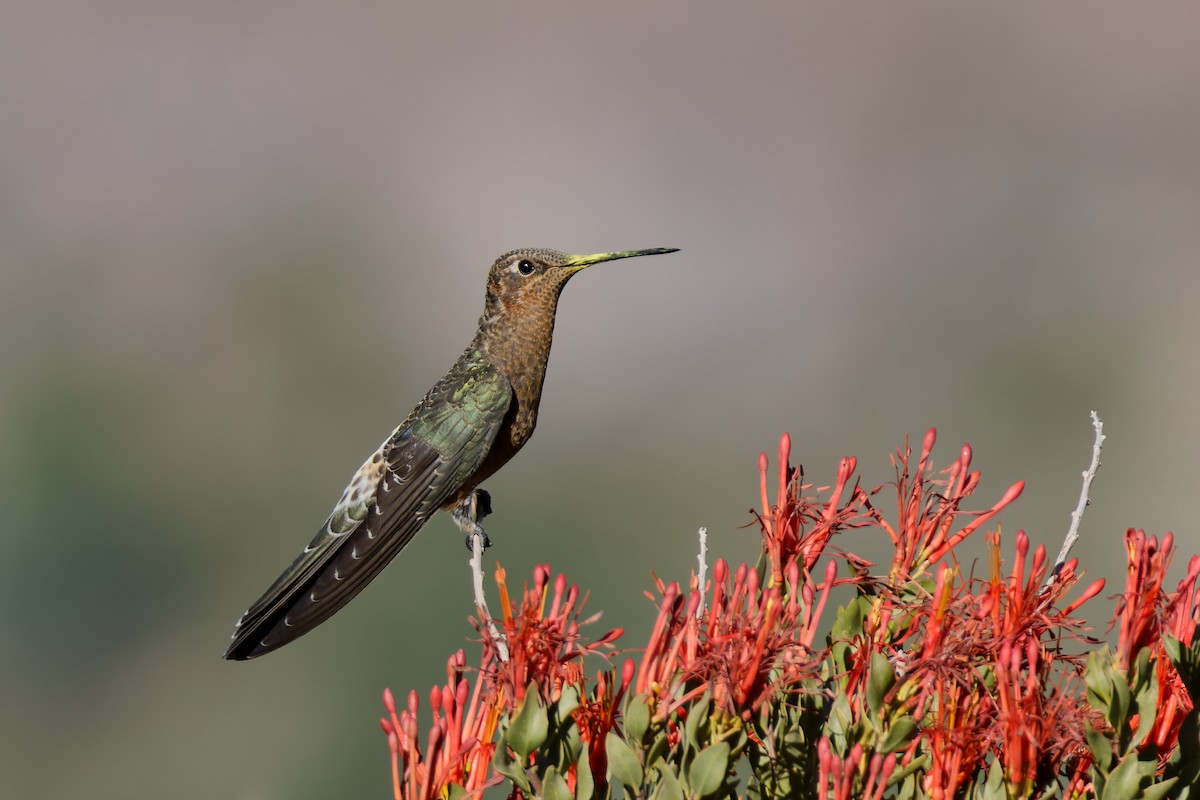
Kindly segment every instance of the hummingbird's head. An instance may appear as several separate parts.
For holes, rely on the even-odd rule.
[[[582,255],[569,254],[549,249],[530,248],[511,251],[499,257],[491,267],[488,279],[484,319],[488,320],[507,315],[554,312],[559,294],[569,278],[576,273],[594,264],[618,259],[675,252],[678,248],[661,248]]]

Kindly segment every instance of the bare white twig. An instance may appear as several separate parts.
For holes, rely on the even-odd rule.
[[[698,590],[701,596],[701,600],[697,610],[697,618],[702,618],[705,611],[705,586],[707,570],[707,531],[706,527],[700,527],[698,533],[700,546],[697,558],[698,562]]]
[[[1090,466],[1082,474],[1083,481],[1080,497],[1076,508],[1071,514],[1071,523],[1065,539],[1057,557],[1054,568],[1046,581],[1047,585],[1052,582],[1066,561],[1069,553],[1079,539],[1079,529],[1084,512],[1089,502],[1090,487],[1101,463],[1100,459],[1102,447],[1105,437],[1102,423],[1096,412],[1092,410],[1091,417],[1095,435]]]
[[[473,578],[474,601],[481,620],[487,624],[492,639],[495,644],[501,662],[507,662],[509,656],[507,646],[498,630],[488,609],[483,584],[484,575],[482,566],[483,544],[483,535],[472,535],[472,556],[469,562]]]

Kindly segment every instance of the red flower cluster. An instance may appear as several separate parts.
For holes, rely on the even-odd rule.
[[[504,639],[509,651],[508,660],[500,660],[495,642],[478,621],[475,626],[484,634],[485,662],[497,664],[494,679],[506,709],[511,712],[522,704],[527,687],[537,686],[545,701],[557,701],[564,686],[583,686],[584,678],[583,655],[611,649],[611,643],[622,635],[622,629],[611,630],[593,642],[585,642],[580,635],[580,626],[596,621],[600,614],[581,620],[582,604],[576,584],[567,585],[566,576],[560,573],[554,580],[553,596],[549,595],[551,570],[548,565],[538,565],[534,570],[532,590],[526,586],[519,604],[514,610],[506,583],[506,572],[501,568],[497,570],[496,578],[500,594]]]
[[[504,660],[482,621],[475,624],[483,635],[483,657],[472,689],[465,677],[465,657],[461,650],[448,660],[446,685],[430,690],[433,721],[423,753],[417,733],[418,695],[410,691],[407,709],[398,713],[391,690],[384,691],[384,704],[390,716],[381,720],[392,753],[394,797],[398,800],[430,800],[445,797],[451,786],[458,786],[475,796],[503,779],[491,771],[498,724],[503,716],[515,714],[524,701],[528,687],[535,687],[544,701],[557,702],[566,686],[575,687],[581,700],[573,713],[593,760],[593,770],[603,776],[605,767],[603,741],[617,716],[617,708],[632,677],[632,663],[627,664],[620,688],[614,692],[612,673],[597,673],[593,691],[587,692],[582,656],[611,649],[611,643],[622,634],[618,628],[589,643],[582,640],[578,629],[596,618],[581,619],[580,591],[560,574],[554,581],[551,595],[549,566],[537,566],[532,589],[526,586],[515,609],[511,602],[503,569],[496,570],[502,611],[503,636],[507,644],[508,658]],[[567,781],[574,789],[574,774]]]
[[[1125,536],[1128,564],[1125,590],[1120,599],[1115,624],[1119,630],[1118,661],[1128,671],[1137,661],[1139,652],[1149,649],[1154,660],[1158,687],[1157,715],[1143,746],[1154,747],[1161,758],[1169,756],[1177,740],[1185,717],[1193,709],[1193,704],[1175,668],[1167,657],[1163,648],[1163,636],[1169,634],[1189,648],[1194,642],[1197,624],[1200,620],[1197,585],[1200,580],[1200,557],[1194,556],[1189,560],[1187,572],[1173,593],[1163,591],[1163,583],[1174,552],[1174,538],[1170,532],[1164,535],[1161,545],[1156,537],[1148,537],[1141,529],[1129,529]]]
[[[1078,698],[1082,661],[1065,650],[1072,641],[1082,641],[1081,622],[1071,614],[1103,589],[1103,580],[1092,581],[1074,601],[1064,604],[1065,596],[1079,580],[1074,561],[1066,562],[1053,581],[1046,583],[1047,563],[1044,548],[1037,547],[1029,564],[1029,541],[1024,532],[1017,532],[1015,560],[1008,576],[1001,575],[1000,534],[988,535],[990,578],[957,583],[957,569],[941,564],[932,596],[914,603],[903,613],[913,620],[908,648],[917,656],[908,666],[908,681],[915,690],[914,716],[923,722],[923,734],[931,762],[924,784],[930,798],[952,797],[973,778],[989,752],[999,761],[1010,796],[1023,797],[1070,764],[1067,796],[1081,789],[1091,760],[1084,734],[1086,724],[1100,725],[1100,717]]]
[[[445,686],[433,688],[430,693],[433,721],[423,753],[420,746],[417,719],[419,700],[416,690],[409,692],[407,708],[398,713],[394,697],[390,689],[384,691],[384,704],[389,716],[380,720],[387,737],[392,757],[393,790],[396,800],[431,800],[443,797],[446,787],[454,783],[475,794],[500,781],[499,776],[490,775],[491,758],[495,747],[493,740],[501,708],[483,696],[484,682],[478,680],[468,702],[469,685],[463,676],[465,659],[460,649],[447,663],[448,680]]]
[[[502,569],[497,571],[506,659],[482,618],[483,656],[472,687],[461,650],[448,663],[447,682],[430,693],[433,721],[423,750],[417,738],[417,695],[398,713],[389,691],[383,725],[391,748],[396,800],[471,795],[501,781],[497,769],[514,781],[511,797],[575,791],[606,797],[609,774],[632,790],[685,785],[700,795],[718,791],[734,774],[734,760],[749,756],[753,778],[788,796],[879,798],[902,782],[901,796],[946,799],[965,796],[1037,796],[1091,797],[1164,774],[1194,703],[1163,645],[1166,636],[1192,647],[1200,617],[1200,558],[1194,558],[1174,593],[1162,589],[1175,544],[1132,530],[1125,535],[1130,568],[1115,622],[1120,634],[1115,660],[1085,659],[1080,646],[1096,645],[1075,613],[1103,590],[1103,580],[1082,583],[1077,558],[1056,566],[1018,530],[1011,563],[1004,567],[999,530],[987,533],[987,576],[965,578],[953,550],[1021,494],[1021,482],[984,510],[966,509],[981,480],[968,446],[939,474],[931,464],[936,431],[928,431],[916,463],[908,446],[892,455],[896,480],[868,492],[855,479],[856,460],[842,459],[833,486],[813,489],[789,463],[790,438],[781,438],[775,504],[768,502],[768,457],[759,458],[761,557],[758,567],[717,560],[705,585],[694,575],[688,590],[656,579],[657,619],[640,661],[626,660],[621,671],[598,671],[589,690],[583,657],[610,651],[621,629],[585,641],[580,590],[541,565],[514,604]],[[834,535],[848,528],[878,528],[895,548],[886,575],[873,575],[871,563],[829,545]],[[1155,675],[1135,709],[1147,713],[1156,686],[1155,717],[1147,735],[1120,737],[1126,727],[1146,729],[1137,718],[1108,713],[1096,699],[1150,673]],[[832,624],[823,617],[838,586],[854,593]],[[895,516],[884,516],[875,499],[889,486],[897,500]]]

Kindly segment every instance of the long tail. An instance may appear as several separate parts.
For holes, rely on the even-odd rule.
[[[437,449],[406,436],[400,447],[392,447],[386,465],[381,456],[367,461],[343,497],[343,501],[310,544],[251,607],[240,618],[224,658],[236,660],[250,659],[277,649],[312,630],[349,602],[404,548],[451,491],[445,479],[446,470]],[[355,505],[366,512],[359,523],[346,523],[345,505]],[[355,486],[369,487],[361,498]]]

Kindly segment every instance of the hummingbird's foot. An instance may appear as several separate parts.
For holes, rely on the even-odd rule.
[[[484,529],[480,526],[476,525],[476,529],[472,532],[467,534],[464,541],[466,547],[470,552],[474,552],[474,542],[476,537],[482,537],[482,548],[485,550],[491,546],[491,542]]]
[[[490,495],[486,490],[476,489],[453,509],[452,517],[457,526],[466,534],[465,544],[468,550],[473,550],[474,537],[481,537],[484,550],[491,546],[491,542],[485,531],[479,522],[492,512]]]

